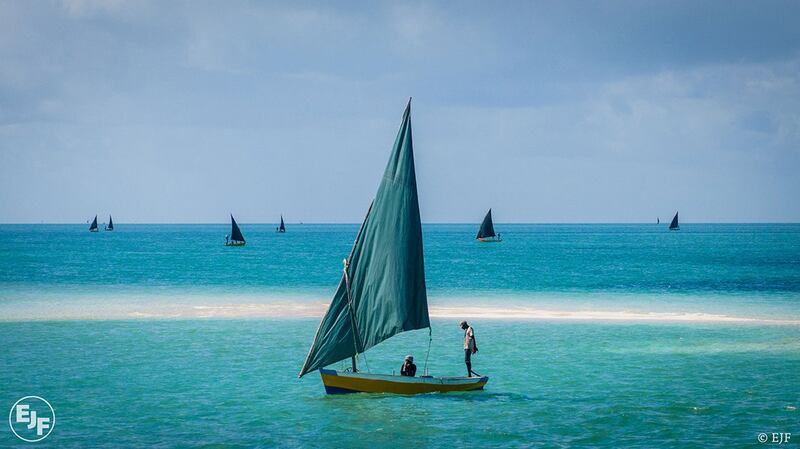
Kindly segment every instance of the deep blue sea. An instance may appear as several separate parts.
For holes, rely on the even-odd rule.
[[[273,225],[240,224],[248,244],[243,248],[223,247],[229,225],[117,225],[115,232],[88,233],[84,225],[0,225],[0,411],[9,410],[16,400],[29,394],[44,397],[54,406],[58,418],[52,434],[40,443],[22,443],[5,424],[0,425],[0,447],[246,448],[251,447],[587,447],[613,448],[764,447],[757,440],[759,432],[792,432],[795,437],[781,447],[800,447],[800,224],[684,224],[679,232],[669,232],[664,225],[496,225],[505,241],[494,244],[476,243],[474,225],[424,225],[425,259],[433,338],[428,367],[433,375],[462,375],[460,318],[471,320],[481,350],[474,358],[474,370],[491,377],[485,391],[408,397],[384,395],[326,396],[317,375],[296,378],[320,317],[341,276],[341,260],[348,255],[358,225],[289,225],[287,234],[275,234]],[[397,371],[405,353],[424,361],[428,343],[427,330],[404,333],[368,351],[362,363],[376,373]]]

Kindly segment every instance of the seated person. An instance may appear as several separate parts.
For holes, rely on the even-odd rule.
[[[407,376],[414,377],[416,373],[416,366],[413,362],[413,356],[409,355],[405,357],[404,363],[401,368],[401,376]]]

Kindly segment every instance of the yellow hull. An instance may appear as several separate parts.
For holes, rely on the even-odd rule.
[[[365,393],[387,393],[408,395],[439,392],[465,391],[478,390],[482,389],[488,381],[488,377],[411,377],[362,373],[340,372],[333,370],[321,369],[320,372],[323,383],[328,394]]]
[[[231,243],[226,243],[225,246],[245,246],[245,242],[229,242]]]

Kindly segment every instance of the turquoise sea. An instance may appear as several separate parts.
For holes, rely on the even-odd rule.
[[[759,433],[790,432],[794,437],[781,447],[800,447],[800,224],[684,224],[680,232],[669,232],[664,225],[495,225],[506,240],[498,245],[474,242],[475,225],[425,225],[425,263],[433,325],[429,369],[434,375],[462,375],[460,318],[467,318],[475,328],[479,349],[473,368],[491,379],[485,391],[405,397],[382,395],[326,396],[317,375],[296,378],[325,305],[340,279],[341,261],[348,253],[358,225],[291,225],[287,234],[275,234],[273,225],[240,224],[249,244],[243,248],[222,247],[229,225],[128,225],[121,221],[114,232],[89,233],[83,225],[0,225],[0,406],[6,411],[23,395],[44,396],[57,411],[56,427],[48,438],[34,445],[17,440],[6,424],[0,425],[0,447],[244,448],[249,447],[598,447],[602,448],[779,447],[757,442]],[[414,353],[421,370],[428,345],[427,330],[402,334],[368,351],[360,362],[375,372],[397,371],[404,355]]]

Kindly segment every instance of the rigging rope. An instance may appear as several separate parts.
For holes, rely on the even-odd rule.
[[[371,373],[366,355],[366,353],[362,353],[361,355],[363,356],[365,366],[368,373]]]
[[[429,341],[427,350],[426,355],[424,367],[424,375],[428,376],[428,370],[427,366],[428,364],[428,360],[430,352],[432,340],[432,329],[429,325]]]

